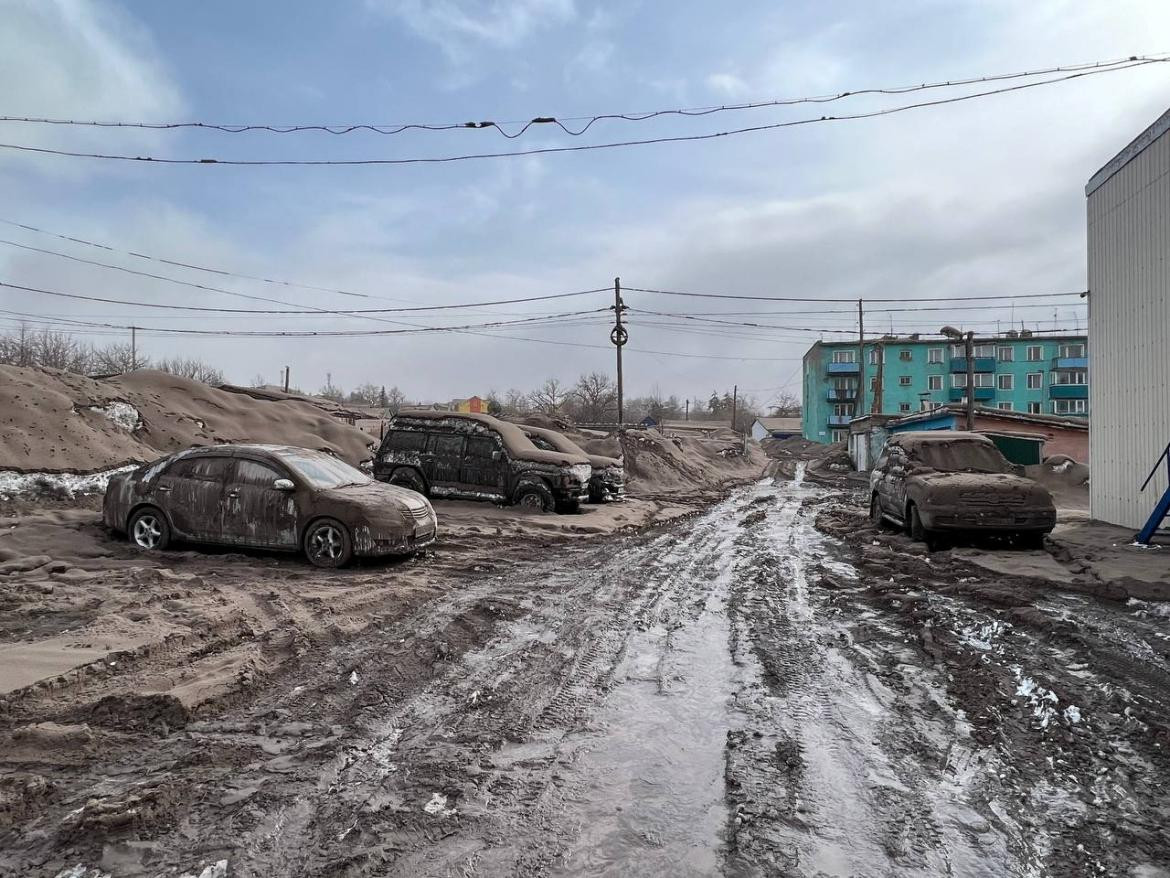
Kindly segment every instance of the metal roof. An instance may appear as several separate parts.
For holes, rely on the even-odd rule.
[[[1158,118],[1091,177],[1084,189],[1087,198],[1108,180],[1170,129],[1170,108]]]

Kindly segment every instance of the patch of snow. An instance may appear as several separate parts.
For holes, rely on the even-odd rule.
[[[1170,618],[1170,602],[1150,602],[1134,598],[1127,600],[1127,605],[1135,608],[1139,615],[1146,616],[1151,615],[1166,618]]]
[[[822,561],[822,567],[831,572],[836,573],[849,579],[857,579],[859,575],[856,569],[850,564],[836,560],[826,559]]]
[[[424,805],[424,809],[427,813],[442,816],[452,816],[457,814],[457,810],[453,808],[447,808],[447,796],[441,794],[436,792],[432,796],[430,800]]]
[[[110,873],[102,872],[96,867],[91,868],[82,864],[78,864],[71,868],[62,870],[53,878],[111,878]]]
[[[982,651],[991,651],[994,645],[993,641],[1006,630],[1006,624],[999,620],[992,620],[980,625],[973,625],[962,628],[958,632],[964,643]]]
[[[110,478],[116,474],[132,470],[137,466],[132,464],[126,466],[101,472],[82,475],[65,473],[53,473],[0,471],[0,499],[8,500],[38,497],[48,495],[70,498],[84,495],[104,493]]]
[[[228,860],[222,859],[202,869],[197,876],[191,873],[185,873],[179,878],[226,878],[227,874]]]
[[[88,410],[95,413],[100,414],[112,421],[116,426],[129,432],[133,432],[141,427],[142,421],[140,413],[134,406],[124,402],[111,402],[104,406],[89,406]]]
[[[1081,721],[1082,717],[1080,709],[1074,705],[1068,705],[1063,712],[1063,713],[1067,721],[1071,724],[1075,724]]]
[[[1059,699],[1054,692],[1039,685],[1030,677],[1023,675],[1022,670],[1019,666],[1011,667],[1018,681],[1016,696],[1025,699],[1032,708],[1033,715],[1039,722],[1041,728],[1046,728],[1057,715],[1056,705]],[[1079,709],[1077,715],[1079,720]]]
[[[1056,473],[1062,473],[1071,468],[1073,462],[1070,460],[1066,460],[1052,467],[1052,471]]]
[[[353,670],[349,676],[348,680],[351,685],[358,685],[359,677],[356,671],[357,670]]]

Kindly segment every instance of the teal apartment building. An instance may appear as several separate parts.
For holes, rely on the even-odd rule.
[[[966,400],[967,366],[963,343],[944,338],[886,337],[866,341],[862,358],[858,342],[816,342],[803,357],[803,437],[809,440],[825,443],[846,440],[850,419],[878,410],[883,414],[907,414]],[[1037,336],[1025,330],[975,339],[973,396],[977,405],[1032,414],[1088,416],[1088,335]]]

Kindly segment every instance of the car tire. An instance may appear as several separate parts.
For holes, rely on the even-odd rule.
[[[588,488],[589,502],[593,504],[603,504],[606,500],[606,493],[605,489],[602,485],[591,483]]]
[[[313,522],[306,530],[303,543],[303,549],[308,560],[315,566],[325,568],[340,568],[349,563],[353,555],[352,542],[346,527],[334,519],[324,518]]]
[[[425,483],[417,471],[410,469],[401,469],[395,471],[392,475],[389,481],[390,484],[412,490],[424,496],[427,496],[427,491]]]
[[[880,497],[875,491],[871,496],[870,513],[871,522],[875,528],[881,530],[885,528],[885,517],[881,509]]]
[[[1042,532],[1027,532],[1016,535],[1016,543],[1019,548],[1026,550],[1037,551],[1041,551],[1045,550],[1045,534]]]
[[[555,511],[559,514],[577,514],[580,510],[580,501],[575,500],[560,500],[555,503]]]
[[[136,511],[131,517],[128,523],[127,533],[131,542],[139,548],[149,551],[154,551],[166,549],[170,543],[171,533],[169,525],[164,514],[155,507],[145,507]]]
[[[534,511],[549,512],[553,510],[556,504],[550,489],[542,483],[527,483],[520,486],[515,494],[514,503],[522,508]]]

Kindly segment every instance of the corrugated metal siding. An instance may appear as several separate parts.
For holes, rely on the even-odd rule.
[[[1167,363],[1170,310],[1170,134],[1161,135],[1090,194],[1088,201],[1088,275],[1090,295],[1090,394],[1091,514],[1095,518],[1137,529],[1143,524],[1166,485],[1165,475],[1158,476],[1143,495],[1138,488],[1170,438],[1170,370]]]

